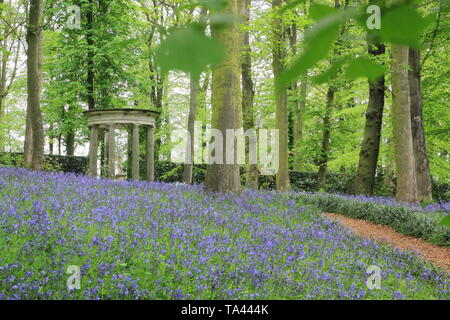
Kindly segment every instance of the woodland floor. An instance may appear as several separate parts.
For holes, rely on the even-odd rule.
[[[339,214],[331,213],[324,213],[326,217],[334,220],[353,231],[358,235],[367,238],[388,243],[397,248],[404,250],[411,250],[417,252],[426,259],[443,270],[450,275],[450,249],[443,247],[431,244],[423,240],[413,237],[402,235],[389,226],[379,225],[363,220],[350,218]]]

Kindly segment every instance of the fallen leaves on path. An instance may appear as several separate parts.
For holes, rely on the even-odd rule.
[[[385,242],[390,244],[393,246],[403,250],[412,250],[417,252],[428,260],[444,270],[448,274],[450,275],[450,249],[440,246],[434,245],[423,240],[414,237],[402,235],[389,226],[375,224],[371,222],[363,220],[350,218],[339,214],[331,213],[324,213],[325,217],[332,219],[352,230],[358,235],[375,240]]]

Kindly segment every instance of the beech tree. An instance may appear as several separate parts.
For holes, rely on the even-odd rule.
[[[242,103],[243,121],[244,131],[255,128],[255,123],[253,106],[255,93],[254,88],[254,84],[252,78],[252,63],[250,37],[250,33],[246,30],[243,34],[243,43],[241,67],[242,77]],[[253,189],[258,189],[258,185],[259,173],[257,164],[249,163],[250,158],[249,151],[258,143],[252,139],[249,139],[248,143],[246,143],[246,159],[247,163],[246,170],[246,187]],[[251,0],[244,0],[243,16],[244,22],[248,27],[250,20],[250,12]]]
[[[27,116],[32,133],[32,152],[31,167],[35,170],[42,170],[44,165],[44,131],[42,115],[40,108],[42,72],[42,33],[41,29],[42,9],[42,0],[30,0],[28,16],[29,16],[27,27],[27,92],[28,96],[27,105]]]
[[[13,84],[16,79],[19,63],[19,58],[23,48],[20,37],[22,30],[20,21],[16,20],[12,20],[11,16],[17,15],[21,9],[21,4],[17,4],[17,6],[10,5],[4,9],[5,4],[3,0],[0,0],[0,20],[7,20],[7,23],[2,23],[0,30],[0,111],[0,152],[4,151],[5,146],[4,141],[5,132],[4,132],[2,123],[6,114],[5,105],[5,101],[11,90]]]
[[[365,116],[365,125],[363,139],[361,147],[355,180],[352,187],[352,193],[357,194],[372,195],[375,183],[375,178],[379,154],[385,95],[385,81],[384,74],[375,80],[369,80],[369,97],[367,109]],[[368,34],[368,54],[375,58],[385,53],[385,46],[376,38],[375,34],[372,32]]]
[[[409,59],[408,61],[409,51],[407,46],[403,45],[393,44],[392,47],[392,111],[393,133],[394,145],[395,165],[397,180],[397,190],[396,197],[399,202],[418,202],[418,197],[415,170],[415,162],[411,124],[410,107],[410,94],[408,74]]]
[[[282,87],[275,90],[276,118],[276,127],[279,131],[279,148],[278,161],[279,165],[277,174],[276,175],[276,181],[277,189],[281,190],[285,190],[289,188],[289,162],[288,158],[289,154],[288,138],[288,119],[287,96],[287,87]],[[274,76],[278,77],[285,68],[285,60],[287,55],[286,44],[286,29],[281,15],[275,12],[275,15],[273,21],[273,34],[272,53],[273,57],[272,62]],[[274,11],[280,8],[282,4],[283,0],[272,0],[272,6]]]
[[[432,189],[430,172],[429,167],[429,163],[426,146],[425,134],[423,124],[423,108],[421,82],[420,59],[420,50],[413,48],[409,48],[409,82],[411,110],[411,121],[413,144],[415,163],[415,171],[418,195],[421,201],[432,201]]]
[[[231,142],[226,140],[226,133],[227,129],[235,130],[242,127],[242,112],[240,94],[240,61],[242,40],[240,30],[238,23],[235,21],[226,27],[212,26],[211,34],[213,39],[217,39],[223,46],[225,51],[225,57],[221,63],[213,69],[212,76],[212,94],[211,98],[212,110],[212,122],[211,127],[220,131],[224,137],[223,150],[223,164],[217,163],[208,164],[205,183],[206,190],[217,192],[233,192],[238,193],[241,191],[239,167],[236,151],[237,143],[234,144],[234,164],[226,164],[227,152],[226,145]],[[230,0],[228,6],[219,11],[224,14],[231,14],[237,17],[241,11],[239,0]]]

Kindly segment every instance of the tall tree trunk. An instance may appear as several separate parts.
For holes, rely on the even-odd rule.
[[[212,123],[211,127],[220,131],[226,141],[226,130],[229,129],[235,130],[242,127],[242,120],[240,100],[240,66],[241,38],[239,25],[236,22],[226,28],[221,28],[213,27],[211,33],[213,38],[222,43],[225,49],[225,59],[213,70],[212,91]],[[234,150],[230,150],[234,155],[234,163],[227,165],[227,152],[226,143],[223,143],[223,164],[213,163],[207,165],[207,169],[205,185],[206,190],[217,192],[233,192],[238,193],[241,191],[239,165],[237,164],[236,149],[236,144],[234,144]],[[226,8],[222,10],[222,14],[231,14],[237,16],[240,12],[240,5],[239,0],[231,0]]]
[[[65,141],[66,143],[66,155],[69,156],[74,156],[75,148],[75,133],[72,131],[71,131],[67,133]]]
[[[62,143],[62,135],[61,132],[58,136],[58,155],[62,155],[61,147]]]
[[[199,81],[198,77],[191,75],[190,82],[190,100],[188,120],[188,139],[186,146],[186,154],[184,166],[183,178],[183,182],[187,184],[192,184],[193,167],[194,159],[194,148],[195,138],[194,140],[195,123],[197,111],[198,85]]]
[[[277,190],[285,190],[289,188],[289,170],[288,125],[287,93],[287,89],[283,88],[275,91],[276,113],[276,127],[279,131],[279,162],[278,171],[276,177]],[[278,13],[273,20],[273,64],[272,62],[274,77],[278,77],[285,68],[286,50],[285,35],[286,31],[282,17]],[[279,8],[282,4],[282,0],[272,0],[272,6],[274,9]]]
[[[7,58],[7,36],[6,38],[7,30],[6,26],[4,31],[3,28],[0,28],[0,55],[1,59],[0,68],[0,152],[4,152],[4,140],[3,135],[4,137],[3,131],[2,124],[5,112],[4,113],[3,102],[6,97],[6,84]],[[4,0],[0,0],[0,21],[3,17],[3,10]]]
[[[392,92],[393,96],[392,107],[393,132],[394,146],[395,164],[397,180],[397,188],[396,197],[399,202],[417,202],[418,198],[415,174],[415,162],[412,138],[409,85],[408,72],[409,54],[407,46],[392,44],[392,65],[391,69],[392,75]]]
[[[327,167],[328,163],[328,156],[330,140],[330,136],[331,114],[334,102],[335,96],[335,89],[333,85],[330,85],[327,92],[327,97],[325,115],[323,119],[323,127],[322,144],[319,157],[318,186],[320,189],[325,185]]]
[[[164,119],[165,115],[163,111],[163,104],[164,96],[167,90],[165,83],[169,79],[165,79],[158,71],[155,66],[154,62],[154,58],[151,53],[148,61],[150,73],[150,79],[152,83],[151,90],[150,98],[153,106],[156,110],[161,112],[161,116],[156,119],[156,126],[155,151],[155,159],[159,159],[161,154],[160,150],[162,141],[159,132],[163,129],[161,124]],[[150,41],[148,45],[150,50],[152,50],[152,44]]]
[[[33,136],[31,120],[31,111],[30,109],[31,105],[27,103],[26,120],[26,124],[24,142],[24,166],[30,168],[32,163],[33,151]]]
[[[49,154],[52,155],[54,154],[54,135],[53,133],[54,127],[53,123],[50,123],[49,126]]]
[[[205,75],[205,77],[203,81],[203,83],[199,89],[198,96],[198,109],[197,113],[198,113],[197,117],[202,120],[202,129],[201,127],[202,132],[206,132],[207,128],[208,113],[207,104],[206,100],[207,98],[208,89],[210,85],[211,72],[209,70]],[[205,150],[204,149],[207,145],[205,139],[201,138],[201,150]]]
[[[423,107],[421,85],[420,54],[419,49],[409,48],[409,66],[410,64],[409,76],[411,111],[411,120],[413,144],[415,163],[415,169],[417,188],[419,199],[423,201],[432,201],[432,188],[428,157],[426,147],[426,142],[423,124]]]
[[[360,152],[358,166],[355,180],[352,187],[353,194],[357,194],[372,195],[375,183],[375,179],[377,164],[379,153],[384,103],[385,79],[384,76],[375,81],[369,81],[369,96],[368,107],[366,113],[366,117],[364,134]],[[369,47],[368,51],[370,55],[377,56],[385,53],[385,45],[378,43],[373,45],[369,43]]]
[[[41,51],[42,39],[42,34],[40,25],[42,12],[42,0],[30,0],[29,19],[27,29],[27,41],[28,45],[27,54],[27,89],[28,97],[27,101],[30,114],[31,124],[33,135],[32,169],[37,170],[42,170],[44,165],[44,132],[42,116],[40,108],[41,82],[41,62],[42,55]]]
[[[94,81],[94,24],[93,26],[94,20],[94,0],[89,0],[89,7],[87,11],[87,25],[88,31],[86,37],[88,47],[87,60],[87,97],[88,109],[91,110],[95,109],[95,104]]]
[[[300,157],[301,153],[300,151],[301,143],[303,135],[303,113],[306,107],[307,87],[307,80],[305,75],[301,80],[299,91],[296,87],[295,90],[298,98],[295,102],[293,111],[295,119],[294,130],[294,143],[293,158],[294,156],[293,169],[297,171],[302,170],[302,163]]]
[[[332,109],[335,102],[336,88],[332,81],[335,79],[331,79],[329,87],[327,91],[327,99],[326,104],[325,115],[323,119],[323,129],[322,146],[320,152],[318,164],[319,165],[318,176],[318,187],[319,189],[323,187],[325,183],[326,179],[326,175],[328,164],[328,157],[329,150],[331,130],[331,121]],[[333,54],[333,60],[340,55],[339,47],[342,46],[342,42],[341,37],[345,31],[345,25],[341,25],[340,36],[336,43],[334,47]],[[340,8],[340,0],[336,0],[334,6],[336,10]],[[346,8],[348,4],[348,0],[346,0],[344,7]]]
[[[301,170],[302,165],[300,158],[300,150],[302,135],[303,128],[302,121],[302,114],[304,109],[306,105],[306,98],[307,86],[306,75],[302,77],[299,87],[297,80],[294,82],[291,89],[294,96],[294,101],[292,107],[292,117],[294,122],[293,127],[293,140],[291,152],[293,157],[293,169],[297,171]],[[297,52],[297,27],[294,22],[289,29],[289,39],[291,51],[291,56],[296,56]]]
[[[198,97],[199,89],[199,77],[195,75],[190,75],[190,99],[188,119],[188,126],[189,140],[186,145],[186,154],[184,166],[183,179],[184,183],[188,184],[192,184],[193,180],[193,173],[195,141],[195,122],[197,118]],[[204,20],[208,13],[206,8],[202,8],[200,15],[200,20]]]
[[[249,33],[247,30],[243,35],[243,47],[241,61],[242,89],[242,102],[243,122],[244,132],[250,129],[254,129],[255,125],[253,107],[254,95],[255,95],[252,77],[252,62],[250,40]],[[250,159],[249,151],[253,149],[256,150],[255,146],[257,141],[250,138],[245,147],[246,157],[246,187],[252,189],[258,189],[259,172],[256,163],[253,164],[249,163]],[[243,11],[244,23],[248,25],[250,18],[250,12],[251,0],[245,0]]]
[[[74,156],[75,150],[75,139],[76,137],[75,132],[72,126],[68,129],[68,130],[65,137],[66,153],[67,156]],[[73,111],[73,108],[70,104],[68,110],[69,111],[69,115],[71,115]]]

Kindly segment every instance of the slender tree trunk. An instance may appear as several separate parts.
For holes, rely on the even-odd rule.
[[[358,166],[355,180],[352,187],[353,194],[357,194],[372,195],[375,182],[375,177],[379,153],[383,113],[384,107],[384,102],[385,80],[383,76],[375,81],[369,81],[369,96],[368,107],[366,113],[366,117],[364,134],[360,152]],[[385,53],[385,46],[380,43],[373,45],[369,44],[369,54],[375,56],[381,55]]]
[[[236,149],[236,143],[230,152],[234,153],[234,162],[228,165],[226,160],[228,155],[226,146],[228,141],[226,141],[226,130],[229,129],[235,130],[242,127],[242,120],[240,98],[240,66],[241,38],[239,25],[236,22],[226,28],[212,27],[212,37],[222,43],[225,48],[225,60],[213,70],[212,91],[212,128],[220,131],[224,139],[223,148],[223,164],[213,163],[207,165],[207,169],[205,185],[206,190],[217,192],[233,192],[238,193],[241,191],[239,165],[237,164]],[[239,0],[231,0],[226,8],[221,11],[225,14],[231,14],[237,16],[240,12],[240,5]]]
[[[197,111],[198,85],[199,78],[191,75],[190,82],[190,103],[188,119],[188,134],[189,139],[186,145],[186,154],[184,166],[183,179],[184,183],[188,184],[192,184],[193,167],[194,159],[194,148],[195,138],[194,140],[195,123]]]
[[[32,163],[33,151],[33,136],[31,120],[31,112],[30,107],[32,107],[28,104],[27,103],[26,120],[26,124],[24,142],[24,166],[30,168]]]
[[[294,158],[293,169],[298,171],[302,170],[302,163],[300,157],[301,153],[300,151],[301,143],[303,135],[303,113],[306,107],[307,83],[306,76],[304,76],[300,83],[299,91],[296,87],[295,91],[298,92],[298,99],[294,105],[294,115],[295,119],[294,132],[294,147],[293,154]]]
[[[202,120],[202,132],[206,132],[208,115],[207,105],[206,101],[208,89],[210,85],[211,72],[206,72],[205,77],[202,85],[199,89],[198,96],[198,118]],[[202,142],[202,151],[206,144],[204,140],[203,139]]]
[[[74,129],[71,126],[65,137],[66,153],[67,156],[74,156],[75,150],[75,139],[76,137]],[[69,106],[69,114],[71,114],[73,110],[73,108],[70,104]]]
[[[28,109],[30,113],[31,123],[33,134],[32,168],[39,171],[43,169],[44,163],[44,132],[42,116],[40,108],[41,82],[41,65],[40,61],[42,56],[41,50],[42,40],[41,26],[40,26],[42,11],[42,0],[30,0],[29,19],[27,29],[27,41],[28,45],[27,54],[27,75]]]
[[[61,148],[62,140],[62,136],[61,132],[58,136],[58,155],[61,155],[62,153]]]
[[[67,133],[65,141],[66,143],[66,155],[69,156],[74,156],[75,148],[75,135],[73,131],[69,131],[71,132]]]
[[[183,179],[184,183],[189,184],[193,184],[193,173],[195,141],[195,122],[197,118],[198,97],[199,89],[199,77],[195,75],[190,75],[190,101],[188,119],[188,126],[189,140],[186,145],[186,154],[184,166]],[[206,8],[203,8],[200,15],[200,20],[204,20],[208,13]]]
[[[332,110],[335,102],[336,88],[332,81],[335,79],[331,79],[329,87],[327,93],[327,99],[326,104],[325,115],[323,121],[323,130],[322,145],[320,153],[318,162],[319,166],[318,175],[318,187],[319,189],[323,187],[325,183],[326,179],[326,175],[328,164],[328,157],[329,150],[331,130],[331,120]],[[333,60],[341,54],[339,48],[342,44],[342,40],[339,38],[336,43],[334,47],[334,51]],[[340,8],[340,0],[336,0],[334,6],[336,10]],[[345,33],[345,26],[342,24],[340,32],[340,37]],[[346,0],[344,7],[346,8],[349,2]]]
[[[418,202],[417,188],[415,174],[415,161],[412,137],[409,88],[408,67],[409,60],[408,47],[394,44],[392,47],[392,92],[393,96],[392,109],[394,149],[396,174],[397,178],[397,190],[396,197],[399,202]]]
[[[94,76],[94,33],[94,0],[89,0],[89,7],[87,11],[87,26],[88,30],[87,35],[87,43],[88,47],[87,60],[87,97],[88,109],[91,110],[95,109]]]
[[[3,31],[1,27],[0,32],[0,55],[1,59],[0,66],[0,152],[3,152],[5,147],[4,142],[4,134],[2,125],[5,112],[3,104],[6,97],[7,92],[6,91],[7,69],[8,56],[7,49],[8,49],[7,42],[7,35],[6,37],[7,29]],[[3,0],[0,0],[0,8],[2,8]],[[2,16],[2,9],[0,9],[0,19]]]
[[[287,93],[287,89],[283,88],[275,91],[276,113],[276,127],[279,131],[279,165],[278,172],[276,176],[276,184],[278,190],[287,190],[289,187],[289,168],[288,125]],[[286,51],[285,35],[286,33],[285,27],[281,15],[276,15],[273,21],[273,64],[272,62],[274,77],[278,77],[285,67]],[[283,0],[272,0],[272,8],[279,8],[282,4]]]
[[[432,201],[432,188],[428,157],[426,147],[426,142],[423,124],[423,107],[421,85],[420,56],[419,49],[409,48],[409,63],[410,67],[409,76],[411,111],[411,119],[413,143],[415,162],[415,169],[417,188],[419,199],[423,201]]]
[[[306,76],[303,76],[299,87],[298,82],[294,82],[291,89],[295,99],[294,99],[292,111],[292,117],[294,122],[293,127],[293,140],[291,152],[293,156],[293,170],[300,171],[302,166],[300,158],[300,148],[301,144],[303,127],[302,122],[302,114],[304,109],[306,105],[306,101],[307,85]],[[295,23],[290,26],[289,32],[289,39],[291,50],[291,55],[296,57],[297,51],[297,27]]]
[[[327,97],[325,115],[323,121],[323,130],[322,143],[319,161],[318,182],[318,187],[321,188],[324,186],[326,178],[326,174],[328,162],[328,156],[330,140],[330,134],[331,114],[334,102],[335,96],[335,89],[331,84],[327,92]]]
[[[157,131],[155,141],[155,159],[159,159],[161,154],[160,150],[162,141],[159,132],[163,129],[161,124],[164,119],[165,115],[163,112],[163,104],[164,96],[167,90],[165,84],[168,79],[166,79],[160,74],[156,68],[154,63],[154,59],[151,54],[149,60],[150,79],[152,82],[150,98],[153,106],[156,110],[162,112],[161,116],[156,119],[156,129]],[[150,50],[152,50],[152,46],[151,41],[148,45]],[[170,142],[170,135],[169,137],[168,137]]]
[[[52,155],[54,154],[54,135],[53,133],[54,127],[53,123],[50,123],[49,126],[49,154]]]
[[[250,129],[254,129],[255,125],[253,107],[254,95],[255,95],[252,77],[252,62],[250,40],[249,33],[247,30],[243,35],[243,53],[241,59],[242,89],[242,102],[243,122],[244,132]],[[249,163],[250,159],[249,152],[252,148],[255,150],[256,140],[250,139],[246,144],[246,181],[245,183],[247,188],[254,189],[258,189],[259,172],[256,164]],[[245,24],[249,25],[251,0],[245,0],[243,16]]]
[[[5,27],[5,30],[2,30],[4,28],[0,28],[0,55],[1,59],[0,66],[0,152],[4,152],[4,147],[3,130],[2,125],[4,114],[3,102],[6,97],[6,75],[7,69],[7,39],[6,35],[7,27]],[[0,0],[0,21],[3,16],[3,8],[4,0]]]

